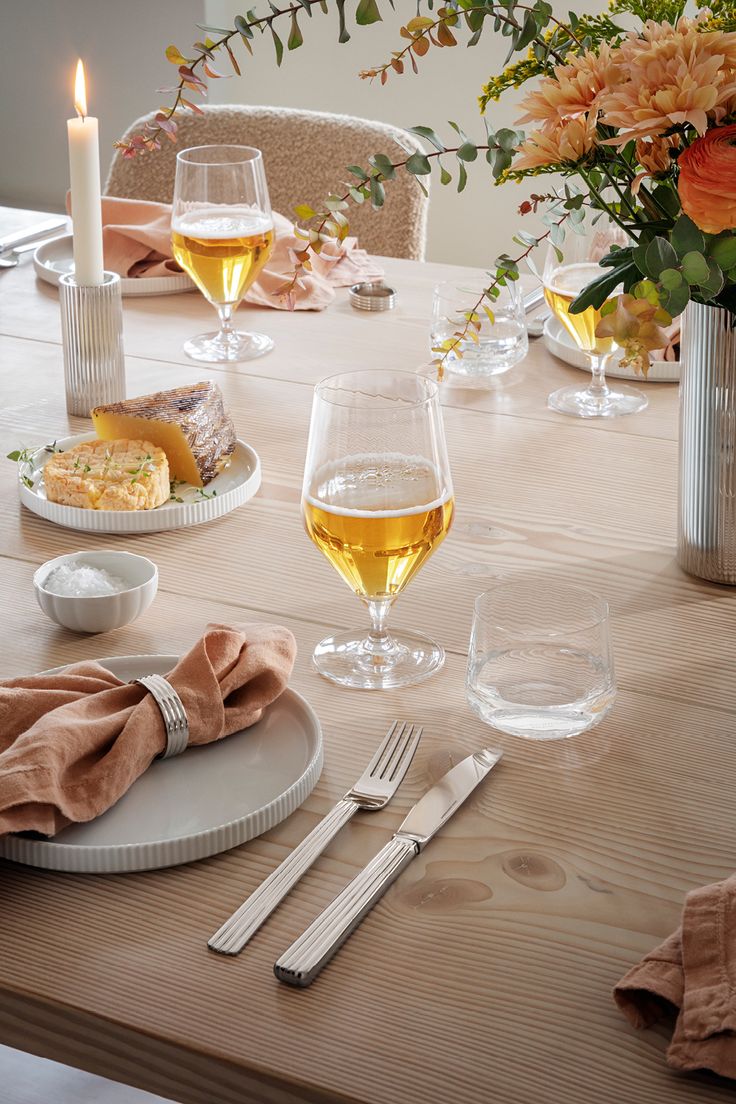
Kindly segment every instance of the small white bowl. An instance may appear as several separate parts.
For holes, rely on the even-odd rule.
[[[131,623],[150,606],[157,591],[158,581],[158,569],[152,561],[139,555],[121,551],[101,551],[97,552],[79,552],[61,556],[46,562],[35,572],[33,582],[39,605],[49,618],[64,627],[78,632],[91,633],[107,632]],[[44,584],[53,570],[61,565],[73,561],[104,570],[128,583],[130,588],[118,593],[98,596],[62,596],[46,590]]]

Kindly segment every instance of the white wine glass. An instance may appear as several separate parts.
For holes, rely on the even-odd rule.
[[[308,535],[369,611],[372,628],[367,632],[347,632],[329,636],[318,644],[312,660],[320,674],[345,687],[380,689],[412,685],[428,677],[442,666],[445,654],[440,645],[419,634],[401,631],[390,634],[385,623],[393,602],[448,533],[453,517],[454,498],[436,382],[413,373],[384,370],[366,370],[339,374],[323,381],[315,388],[301,505]]]
[[[599,338],[595,331],[601,317],[600,310],[590,306],[580,313],[570,314],[569,307],[576,296],[592,281],[606,272],[598,263],[614,245],[624,246],[630,242],[625,232],[603,215],[595,222],[587,218],[579,233],[568,232],[561,248],[563,256],[560,261],[553,245],[548,248],[543,277],[545,298],[553,313],[591,364],[591,381],[586,388],[577,385],[562,387],[548,396],[548,407],[560,413],[584,418],[616,416],[640,412],[649,402],[643,392],[623,384],[608,385],[605,375],[606,363],[617,347],[612,338]],[[618,294],[620,288],[611,294]]]
[[[246,292],[263,268],[272,250],[274,237],[273,222],[261,150],[246,146],[210,145],[182,150],[177,156],[172,221],[172,245],[174,258],[189,275],[207,300],[216,307],[220,321],[220,331],[200,335],[187,341],[183,349],[191,359],[213,363],[246,361],[263,355],[273,348],[273,340],[265,334],[239,331],[233,327],[232,316]]]

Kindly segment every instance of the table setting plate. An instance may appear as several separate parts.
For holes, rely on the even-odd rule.
[[[265,711],[259,723],[215,743],[190,748],[175,758],[157,759],[113,807],[90,823],[69,826],[50,840],[11,835],[0,839],[0,857],[31,866],[67,872],[117,873],[164,868],[201,859],[239,845],[275,827],[303,803],[319,779],[324,759],[320,721],[308,701],[289,687]],[[98,661],[124,682],[151,674],[165,675],[175,667],[181,657],[169,655],[145,655],[105,658]]]
[[[73,238],[70,234],[61,236],[43,244],[35,251],[33,261],[38,278],[54,286],[58,286],[59,278],[74,271],[73,248]],[[130,278],[121,276],[121,291],[123,296],[152,296],[166,294],[173,294],[196,290],[193,282],[187,274],[183,272],[164,276]]]
[[[590,372],[590,365],[587,357],[575,346],[571,337],[557,318],[551,316],[544,322],[543,341],[548,350],[555,356],[574,367]],[[653,361],[649,368],[646,380],[631,368],[622,367],[618,362],[619,354],[614,354],[606,366],[606,376],[632,380],[639,382],[678,382],[680,378],[680,361]]]
[[[257,452],[245,442],[238,440],[229,465],[204,488],[204,496],[188,484],[178,484],[174,492],[181,502],[171,500],[152,510],[126,511],[103,511],[63,505],[47,500],[43,479],[43,468],[53,451],[66,450],[78,444],[97,439],[93,432],[61,439],[32,451],[28,460],[18,463],[18,481],[20,500],[28,509],[47,520],[67,528],[105,533],[146,533],[166,531],[205,523],[229,513],[249,500],[257,493],[261,483],[261,465]]]

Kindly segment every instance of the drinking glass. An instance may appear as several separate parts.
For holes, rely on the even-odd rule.
[[[563,257],[560,261],[552,245],[548,249],[543,277],[545,297],[550,308],[570,335],[578,348],[588,356],[593,377],[587,388],[574,385],[561,388],[549,395],[548,406],[557,412],[579,417],[610,417],[639,412],[647,406],[648,400],[640,390],[617,383],[610,387],[605,380],[605,364],[616,347],[612,338],[597,338],[595,331],[601,317],[600,310],[590,306],[580,313],[570,314],[570,304],[584,287],[606,271],[598,263],[614,244],[623,245],[629,243],[625,233],[612,221],[602,216],[596,223],[587,218],[580,233],[568,232],[562,247]]]
[[[200,335],[187,341],[183,349],[192,359],[213,363],[246,361],[261,356],[273,348],[273,339],[261,333],[236,331],[232,324],[232,316],[244,295],[265,265],[273,247],[274,229],[261,151],[247,146],[211,145],[182,150],[177,156],[172,221],[172,245],[174,258],[190,276],[207,300],[216,307],[220,321],[220,331]]]
[[[315,389],[303,486],[302,509],[308,535],[370,612],[371,630],[331,635],[319,643],[312,658],[320,674],[343,686],[371,689],[407,686],[427,678],[444,664],[444,649],[422,635],[403,631],[389,634],[385,623],[393,602],[447,534],[453,518],[454,500],[437,387],[432,380],[409,373],[386,370],[364,370],[336,375],[321,382]]]
[[[460,343],[461,357],[454,350],[445,359],[445,367],[448,374],[469,385],[482,385],[483,381],[504,373],[524,358],[528,350],[528,340],[522,294],[517,282],[510,281],[506,287],[501,289],[499,297],[490,307],[495,321],[490,321],[482,306],[477,310],[481,320],[477,343],[469,337]],[[475,308],[483,293],[484,284],[469,281],[439,283],[434,289],[430,344],[432,350],[466,326],[465,312]]]
[[[466,691],[470,706],[484,722],[507,734],[537,740],[554,740],[577,735],[599,724],[613,707],[616,689],[607,603],[582,587],[539,577],[502,581],[476,599],[467,668]]]

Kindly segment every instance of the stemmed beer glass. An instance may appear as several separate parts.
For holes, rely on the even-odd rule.
[[[192,147],[178,153],[172,219],[172,245],[174,258],[189,275],[206,298],[216,307],[220,320],[220,331],[196,336],[185,343],[184,350],[193,359],[212,363],[245,361],[261,356],[273,347],[273,340],[265,334],[236,331],[232,324],[232,316],[246,292],[263,268],[272,250],[274,237],[273,223],[261,151],[247,146],[213,146]]]
[[[454,509],[453,491],[436,384],[423,376],[387,370],[347,372],[324,380],[315,388],[301,507],[308,535],[368,609],[372,625],[368,633],[350,632],[332,635],[318,643],[313,659],[319,673],[343,686],[372,689],[406,686],[423,680],[442,667],[445,652],[439,645],[417,633],[386,631],[386,620],[392,603],[445,537],[451,525]]]
[[[603,215],[595,222],[587,218],[581,233],[568,233],[561,249],[564,257],[560,260],[553,246],[549,246],[543,277],[545,297],[550,308],[578,347],[589,359],[592,377],[586,388],[575,385],[561,388],[549,395],[548,406],[558,412],[579,417],[609,417],[634,413],[644,409],[649,402],[643,392],[622,384],[608,385],[605,376],[606,363],[616,347],[612,338],[599,338],[595,331],[601,316],[599,310],[592,306],[579,313],[570,313],[570,305],[579,293],[593,280],[605,272],[599,265],[600,259],[610,251],[611,246],[629,244],[625,232]]]

